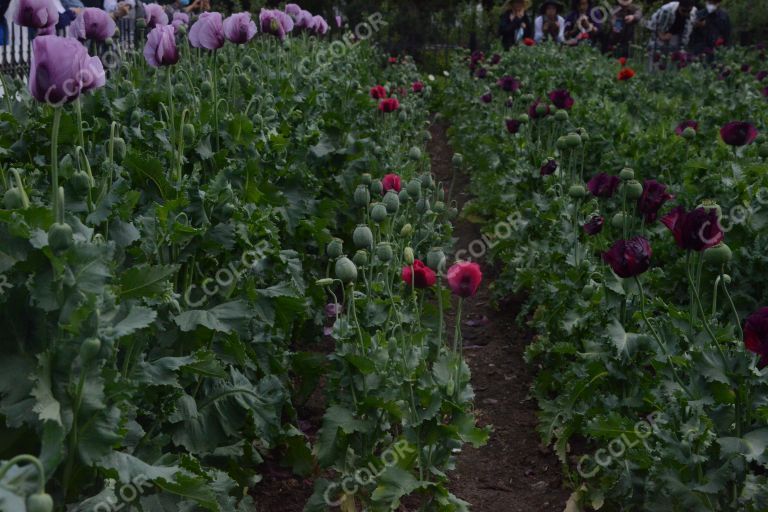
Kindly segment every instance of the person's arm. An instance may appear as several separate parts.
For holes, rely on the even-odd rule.
[[[564,43],[565,41],[565,21],[563,17],[562,16],[558,16],[559,29],[558,38],[557,37],[558,43]]]
[[[543,25],[543,16],[539,16],[535,19],[534,28],[534,40],[538,43],[542,42],[544,38]]]
[[[535,33],[534,29],[534,25],[531,21],[530,17],[526,14],[523,18],[522,22],[524,26],[523,33],[524,38],[534,39]]]
[[[723,28],[722,29],[723,32],[722,35],[725,45],[730,45],[732,36],[732,28],[730,19],[727,13],[723,11],[722,14],[723,18],[722,23]]]
[[[690,41],[690,39],[697,16],[697,11],[695,6],[686,22],[683,34],[681,40],[681,47],[687,47]]]

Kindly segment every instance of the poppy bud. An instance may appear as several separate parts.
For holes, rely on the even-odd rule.
[[[92,337],[87,339],[81,344],[80,351],[80,357],[83,363],[87,365],[95,359],[98,355],[101,349],[102,344],[99,338]]]
[[[423,186],[424,187],[429,189],[433,188],[434,184],[434,180],[432,175],[430,174],[424,174],[421,178],[421,182]]]
[[[411,247],[406,247],[404,250],[403,255],[404,263],[407,265],[413,265],[414,263],[415,258],[413,250]]]
[[[404,237],[406,237],[410,236],[413,232],[413,228],[411,224],[407,223],[401,228],[400,235]]]
[[[638,199],[642,196],[643,192],[643,185],[636,180],[631,180],[624,183],[624,187],[626,187],[627,195],[628,198],[633,200]]]
[[[555,114],[555,118],[557,121],[564,122],[568,120],[569,119],[569,115],[567,111],[565,110],[558,110]]]
[[[135,23],[137,28],[141,29],[145,29],[147,27],[147,23],[145,19],[143,18],[137,18]]]
[[[361,267],[367,267],[369,260],[368,254],[366,250],[361,249],[357,251],[353,258],[353,262],[356,266]]]
[[[73,241],[73,232],[71,227],[66,223],[54,223],[48,231],[48,243],[52,250],[56,253],[62,252],[68,249],[71,245]]]
[[[371,174],[367,173],[363,173],[361,177],[361,183],[366,186],[370,186],[372,182],[372,178]]]
[[[27,512],[52,512],[54,505],[52,497],[46,493],[36,493],[28,496],[26,500],[26,508]]]
[[[406,189],[410,197],[415,199],[420,197],[421,185],[421,181],[417,179],[413,179],[407,184]]]
[[[569,144],[568,139],[564,136],[562,136],[557,139],[556,144],[556,148],[559,150],[564,150],[568,148]]]
[[[210,82],[206,80],[201,83],[201,91],[202,95],[207,96],[211,94],[212,92],[212,86]]]
[[[381,203],[377,203],[372,206],[371,211],[371,216],[372,220],[378,224],[382,223],[387,217],[387,209],[385,205]]]
[[[455,207],[449,207],[447,211],[447,217],[452,220],[458,217],[458,209]]]
[[[356,265],[351,260],[346,257],[339,258],[335,265],[335,276],[345,284],[349,284],[355,282],[357,279],[358,274]]]
[[[455,153],[452,158],[452,165],[456,168],[461,168],[463,164],[464,160],[463,154],[459,153]]]
[[[445,191],[441,183],[437,191],[437,199],[440,201],[444,201],[445,199]]]
[[[403,109],[402,108],[398,115],[399,120],[402,122],[404,122],[408,120],[407,112]]]
[[[576,133],[572,133],[566,136],[567,146],[568,148],[574,149],[580,146],[581,146],[582,142],[581,137]]]
[[[393,252],[391,244],[387,242],[382,242],[377,245],[376,251],[376,255],[379,260],[386,263],[392,260],[393,256]]]
[[[373,235],[371,229],[366,225],[360,225],[355,228],[353,235],[353,239],[354,245],[358,248],[368,248],[372,247],[373,243]]]
[[[727,244],[722,242],[709,249],[705,250],[704,255],[704,259],[709,263],[720,266],[731,261],[733,256],[732,251]]]
[[[534,97],[532,94],[528,93],[521,96],[521,98],[520,98],[522,102],[529,103],[533,102],[535,98]]]
[[[585,197],[586,193],[585,187],[581,185],[574,185],[569,188],[569,196],[572,198],[577,199]]]
[[[337,258],[341,256],[343,252],[343,241],[338,238],[334,238],[326,245],[326,252],[329,257],[333,259]]]
[[[77,193],[83,194],[89,190],[92,186],[91,180],[88,174],[84,171],[75,171],[70,179],[73,188]]]
[[[399,202],[404,204],[408,202],[410,200],[410,196],[405,188],[403,188],[398,194]]]
[[[379,156],[383,155],[384,151],[383,147],[378,145],[376,145],[373,150],[374,154],[374,155]]]
[[[400,204],[400,200],[398,194],[392,190],[390,190],[383,196],[382,202],[386,208],[386,211],[391,214],[397,213],[399,209]]]
[[[245,67],[249,67],[253,65],[253,60],[251,56],[247,55],[241,58],[241,64]]]
[[[422,197],[417,201],[416,206],[416,211],[421,214],[423,214],[427,213],[430,209],[430,204],[428,199],[424,197]]]
[[[13,187],[8,189],[5,193],[3,197],[3,203],[5,208],[9,210],[20,209],[24,208],[24,204],[21,192],[19,188]]]
[[[624,213],[620,212],[613,216],[611,223],[614,228],[619,229],[623,229],[624,224],[625,220],[625,216]]]
[[[381,180],[377,179],[372,181],[370,185],[370,192],[376,196],[381,196],[383,193],[383,185]]]
[[[357,206],[363,207],[367,205],[370,201],[370,193],[368,188],[364,185],[359,185],[356,189],[354,195],[354,201]]]
[[[634,180],[635,174],[633,169],[629,168],[625,168],[620,172],[619,176],[621,180],[626,182],[627,181]]]
[[[331,286],[333,283],[333,279],[329,278],[321,278],[323,279],[319,279],[314,283],[318,286],[323,287]]]
[[[186,34],[188,30],[186,25],[182,24],[176,28],[176,32],[182,36],[186,35]]]
[[[594,294],[596,290],[596,288],[594,282],[589,283],[583,287],[581,295],[582,295],[582,298],[586,300],[590,300]]]
[[[183,135],[186,142],[189,143],[193,142],[196,137],[196,131],[194,125],[190,123],[185,123],[183,127]]]
[[[409,158],[412,160],[417,161],[421,159],[422,155],[421,149],[413,145],[409,151]]]
[[[432,208],[437,214],[442,213],[445,211],[446,207],[445,203],[442,201],[436,201],[433,206]]]
[[[445,268],[446,257],[442,249],[438,247],[434,247],[436,248],[431,248],[427,254],[426,262],[428,267],[437,272],[441,271]]]
[[[528,114],[521,114],[518,119],[519,123],[523,125],[528,123],[530,119],[530,118]]]
[[[585,142],[590,139],[587,131],[584,127],[580,127],[576,129],[576,133],[580,136],[583,142]]]

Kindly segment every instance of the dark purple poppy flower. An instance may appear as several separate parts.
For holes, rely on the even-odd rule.
[[[506,119],[505,123],[506,125],[507,131],[512,134],[517,134],[519,131],[522,124],[519,120],[515,119]]]
[[[748,64],[742,64],[741,68],[740,68],[743,73],[749,73],[751,70],[751,66]]]
[[[721,128],[720,133],[723,140],[726,144],[733,146],[743,146],[751,144],[758,137],[758,131],[752,123],[738,121],[734,121],[726,124]]]
[[[768,308],[763,307],[750,315],[746,320],[743,328],[745,345],[748,350],[760,356],[759,364],[760,368],[768,366]]]
[[[501,58],[500,54],[494,53],[490,61],[491,65],[496,65],[500,62]]]
[[[530,106],[528,110],[528,114],[531,119],[538,119],[543,118],[551,114],[551,108],[549,104],[542,102],[541,98],[537,98]]]
[[[766,87],[762,89],[762,93],[763,97],[764,97],[768,98],[768,87]]]
[[[540,169],[541,176],[546,176],[554,174],[557,169],[559,165],[557,161],[553,158],[548,158],[542,165]]]
[[[148,3],[144,5],[144,13],[148,29],[152,29],[158,25],[166,25],[170,22],[168,16],[163,7],[156,3]]]
[[[481,96],[481,100],[482,102],[487,104],[492,102],[493,97],[491,93],[489,91]]]
[[[645,180],[643,186],[643,192],[637,203],[639,213],[643,215],[646,223],[652,223],[656,221],[660,208],[668,201],[674,199],[674,196],[668,193],[666,185],[661,184],[655,180]]]
[[[478,78],[483,79],[487,77],[488,73],[487,69],[485,68],[481,68],[479,69],[478,69],[475,76]]]
[[[661,53],[657,52],[655,52],[653,56],[653,62],[656,63],[660,62],[660,61],[662,57]]]
[[[567,89],[558,89],[550,92],[548,96],[550,100],[557,108],[561,109],[570,110],[574,104],[574,100]]]
[[[499,87],[505,91],[510,92],[514,92],[520,89],[522,83],[514,77],[510,76],[504,76],[499,79],[497,83]]]
[[[687,120],[682,122],[675,128],[675,132],[678,136],[682,136],[682,135],[686,128],[691,128],[698,133],[699,125],[698,121],[691,120]]]
[[[698,208],[687,213],[682,206],[678,206],[660,220],[671,231],[677,244],[681,249],[701,252],[718,244],[724,240],[724,234],[719,223],[717,212],[713,209]]]
[[[652,255],[652,250],[648,240],[643,237],[637,237],[627,240],[622,240],[616,241],[608,251],[602,254],[602,258],[604,262],[610,265],[616,275],[622,278],[629,278],[637,276],[643,273],[649,269]]]
[[[718,76],[718,80],[724,80],[730,76],[732,72],[731,71],[729,68],[724,68],[726,69],[722,70]]]
[[[472,53],[471,57],[471,61],[474,65],[475,64],[484,60],[485,56],[483,52],[478,50]]]
[[[768,78],[768,71],[764,70],[763,70],[756,73],[755,76],[756,80],[762,82],[767,76]]]
[[[609,175],[605,173],[599,173],[592,178],[587,184],[587,188],[595,197],[606,198],[612,197],[616,192],[621,182],[620,177]]]
[[[605,221],[604,216],[594,215],[583,225],[583,229],[588,235],[593,236],[599,234],[602,230],[604,226]]]

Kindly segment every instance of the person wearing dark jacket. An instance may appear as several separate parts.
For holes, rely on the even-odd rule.
[[[730,19],[726,11],[721,8],[721,0],[710,0],[706,2],[705,9],[698,10],[693,29],[689,45],[692,52],[696,54],[709,53],[716,47],[730,45],[731,41],[731,24]]]
[[[7,32],[6,17],[6,13],[10,3],[10,0],[0,0],[0,46],[6,45]]]
[[[502,40],[502,44],[505,50],[525,39],[534,37],[534,28],[533,23],[527,13],[527,10],[530,6],[530,0],[509,0],[503,5],[499,28],[499,34]]]

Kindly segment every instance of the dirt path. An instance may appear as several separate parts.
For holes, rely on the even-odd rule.
[[[479,294],[465,303],[467,314],[464,320],[465,356],[472,371],[472,380],[476,395],[476,412],[481,425],[493,425],[494,431],[487,446],[479,449],[467,447],[460,456],[457,471],[451,473],[452,492],[470,504],[474,512],[562,512],[569,495],[563,488],[559,461],[550,451],[542,447],[537,433],[536,402],[528,398],[533,373],[523,359],[523,350],[530,340],[530,334],[515,324],[519,304],[513,301],[502,302],[497,310],[493,308],[488,287],[494,271],[482,262],[484,283]],[[443,123],[434,123],[431,128],[432,139],[428,147],[432,163],[432,170],[438,181],[451,182],[453,150],[449,146]],[[472,241],[480,239],[480,226],[468,222],[460,216],[455,225],[456,249],[466,249]],[[461,209],[466,201],[471,198],[469,176],[457,175],[454,187],[454,198]],[[455,318],[448,318],[449,333]]]

